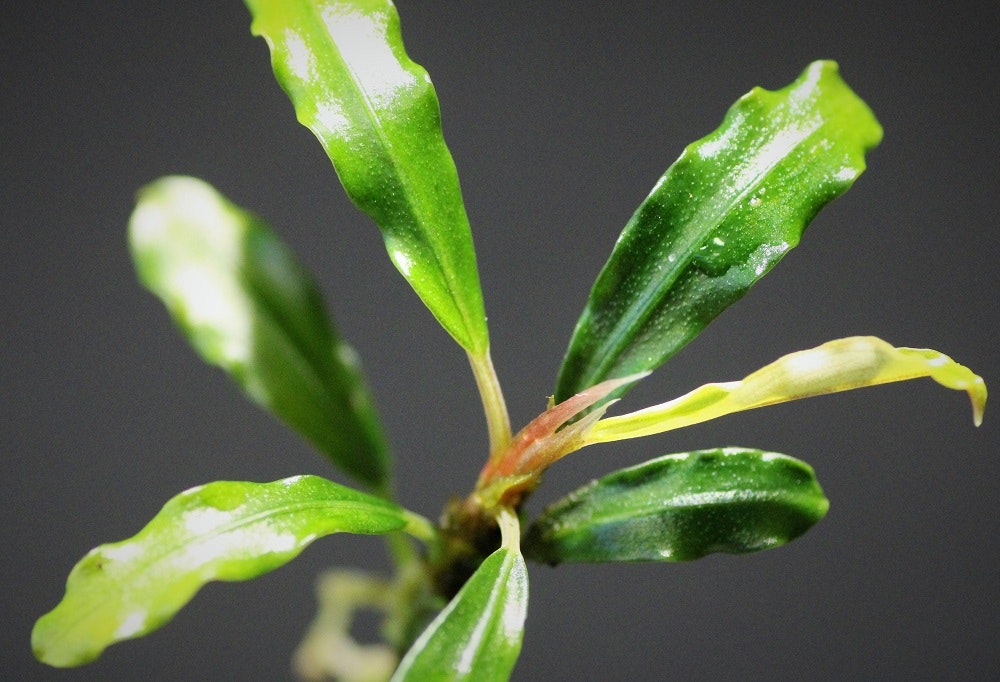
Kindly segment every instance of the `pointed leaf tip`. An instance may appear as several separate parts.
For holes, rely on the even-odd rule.
[[[895,349],[902,355],[911,357],[914,366],[918,368],[925,363],[928,367],[933,368],[932,372],[923,376],[929,376],[943,386],[956,390],[963,390],[968,393],[972,408],[974,424],[977,428],[982,425],[988,393],[984,379],[963,365],[955,362],[948,356],[935,350],[930,349],[902,348]],[[902,377],[900,380],[910,377]]]
[[[882,130],[870,109],[839,76],[835,62],[812,63],[793,83],[777,92],[756,88],[735,102],[716,131],[688,146],[661,178],[627,224],[597,279],[574,331],[556,385],[557,402],[606,378],[658,367],[690,341],[728,306],[736,302],[798,242],[805,228],[823,206],[847,190],[865,168],[865,153],[881,140]]]
[[[981,424],[987,396],[986,385],[982,378],[944,354],[930,349],[896,348],[876,337],[849,337],[828,342],[815,348],[787,355],[748,376],[741,381],[708,384],[674,400],[629,414],[602,419],[586,436],[587,443],[606,442],[649,435],[699,423],[732,413],[813,396],[928,376],[947,388],[966,391],[970,395],[975,425]]]
[[[390,0],[312,0],[301,2],[278,0],[246,0],[253,17],[253,31],[267,40],[276,78],[292,102],[299,121],[317,136],[350,199],[377,223],[392,262],[448,333],[469,352],[480,357],[489,346],[485,315],[471,231],[461,193],[457,171],[442,134],[438,99],[427,72],[409,58],[404,47],[398,13]]]

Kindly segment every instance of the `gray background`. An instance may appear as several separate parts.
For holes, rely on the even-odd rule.
[[[248,35],[248,15],[241,3],[11,3],[0,8],[0,274],[3,551],[0,555],[1,677],[21,680],[273,680],[290,678],[288,657],[313,613],[312,581],[328,564],[386,566],[378,540],[340,536],[316,543],[292,564],[251,583],[210,585],[170,625],[146,639],[113,647],[91,667],[60,673],[33,662],[27,645],[32,621],[59,600],[67,571],[91,546],[132,535],[169,497],[189,486],[217,479],[269,480],[306,472],[336,477],[321,458],[243,398],[224,375],[202,365],[133,276],[123,235],[136,188],[162,174],[197,174],[271,221],[318,275],[341,330],[361,350],[397,459],[403,503],[433,518],[450,494],[467,492],[484,457],[485,430],[463,353],[447,338],[387,261],[376,229],[347,202],[324,155],[272,79],[265,43]],[[855,188],[820,214],[799,248],[690,346],[629,395],[624,407],[634,409],[673,397],[707,381],[736,379],[785,353],[841,336],[873,333],[896,344],[938,348],[996,382],[1000,374],[997,350],[997,24],[984,3],[748,3],[400,2],[407,48],[434,78],[473,225],[498,370],[517,426],[542,410],[577,314],[622,225],[684,145],[716,128],[729,104],[752,86],[783,87],[814,58],[832,58],[881,119],[887,134]],[[677,565],[532,567],[527,636],[515,680],[767,678],[996,679],[1000,674],[996,580],[1000,530],[996,508],[999,466],[996,410],[975,430],[965,397],[922,380],[760,410],[659,437],[583,451],[552,469],[532,510],[598,475],[663,453],[719,445],[747,445],[787,452],[813,464],[833,504],[827,518],[805,537],[777,551]]]

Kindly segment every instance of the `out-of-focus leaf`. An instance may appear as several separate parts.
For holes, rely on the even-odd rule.
[[[456,168],[442,136],[438,100],[426,71],[408,58],[403,45],[397,12],[389,0],[246,0],[253,16],[252,31],[268,41],[275,75],[293,103],[299,121],[313,131],[330,158],[350,198],[379,225],[392,261],[447,331],[469,352],[480,358],[488,349],[487,330],[471,232],[461,195]]]
[[[138,274],[144,285],[164,302],[170,314],[204,360],[227,371],[253,400],[273,412],[349,473],[379,492],[388,489],[389,467],[388,450],[353,349],[339,339],[329,319],[314,281],[292,253],[260,219],[236,206],[204,182],[188,177],[167,177],[143,188],[130,223],[130,244]]]
[[[170,500],[148,525],[129,540],[97,547],[85,556],[70,573],[64,598],[53,610],[38,620],[31,637],[36,657],[48,664],[61,667],[80,665],[95,659],[110,644],[149,633],[168,622],[204,584],[212,580],[237,581],[251,579],[289,562],[316,538],[338,532],[381,534],[403,530],[423,536],[427,522],[390,502],[314,476],[300,476],[264,484],[241,482],[216,482],[188,490]]]
[[[500,519],[504,545],[486,559],[453,599],[420,636],[403,659],[391,682],[430,682],[449,681],[502,682],[508,680],[520,652],[527,607],[528,587],[526,567],[519,548],[519,525],[513,514],[505,512]]]
[[[740,448],[726,448],[669,455],[611,474],[580,489],[548,508],[532,525],[524,540],[527,558],[546,562],[681,561],[696,559],[715,552],[747,553],[779,546],[801,535],[826,514],[828,503],[809,466],[785,455]]]
[[[719,129],[689,146],[668,170],[630,220],[596,282],[572,338],[557,382],[556,399],[561,400],[606,379],[654,369],[673,355],[728,306],[740,298],[798,242],[805,227],[822,206],[848,189],[865,167],[864,153],[881,140],[881,128],[868,107],[840,79],[835,62],[823,61],[812,63],[794,83],[776,92],[756,88],[733,104]]]
[[[896,348],[876,337],[849,337],[828,342],[812,349],[789,354],[751,374],[741,381],[706,384],[677,399],[632,413],[600,420],[584,437],[586,444],[613,441],[650,435],[702,422],[732,413],[818,395],[928,376],[947,388],[966,391],[971,399],[974,422],[977,426],[981,423],[987,397],[987,389],[982,378],[938,351],[928,349]]]

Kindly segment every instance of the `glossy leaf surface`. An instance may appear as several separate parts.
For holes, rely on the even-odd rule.
[[[418,518],[387,501],[314,476],[300,476],[265,484],[242,482],[217,482],[190,489],[171,499],[149,524],[131,539],[95,548],[74,567],[68,579],[65,596],[56,608],[38,620],[31,638],[36,656],[45,663],[61,667],[79,665],[95,659],[110,644],[149,633],[168,622],[204,584],[212,580],[235,581],[251,579],[289,562],[316,538],[339,532],[378,534],[407,529]]]
[[[587,444],[645,436],[699,423],[732,413],[819,395],[904,380],[929,377],[945,387],[968,392],[972,404],[974,424],[981,424],[987,398],[987,389],[982,378],[942,353],[928,349],[896,348],[876,337],[849,337],[828,342],[812,349],[789,354],[751,374],[741,381],[706,384],[674,400],[629,414],[607,418],[598,422],[584,438]]]
[[[740,448],[724,448],[670,455],[610,474],[572,493],[543,512],[525,537],[525,552],[529,558],[546,562],[675,561],[693,560],[714,552],[747,553],[779,546],[801,535],[826,514],[828,503],[809,466],[785,455]]]
[[[508,680],[520,652],[527,609],[528,587],[526,567],[518,545],[518,523],[511,513],[500,519],[504,539],[503,546],[486,559],[453,599],[420,636],[403,659],[393,678],[393,682],[428,682],[449,681],[502,682]]]
[[[880,141],[882,129],[867,106],[842,81],[833,62],[814,62],[792,85],[774,92],[756,88],[735,103],[716,132],[688,146],[660,180],[630,220],[598,278],[572,338],[557,382],[556,397],[558,401],[606,379],[654,369],[673,355],[728,306],[738,300],[798,242],[805,227],[822,206],[848,189],[865,167],[864,153]]]
[[[237,207],[204,182],[191,178],[168,176],[142,189],[130,223],[130,244],[138,274],[144,285],[164,302],[170,314],[204,360],[227,371],[252,399],[292,426],[343,469],[376,490],[387,490],[389,473],[387,447],[353,349],[339,339],[325,311],[317,285],[291,252],[259,218]]]
[[[406,56],[397,13],[390,0],[246,0],[253,15],[252,31],[268,41],[275,75],[293,103],[299,121],[314,132],[330,158],[348,195],[380,228],[392,261],[448,332],[469,352],[481,357],[489,345],[471,232],[461,195],[456,169],[441,132],[438,100],[426,71]]]

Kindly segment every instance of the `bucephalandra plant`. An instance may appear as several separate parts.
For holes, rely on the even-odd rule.
[[[975,424],[981,423],[987,392],[982,378],[938,351],[896,347],[874,337],[843,338],[784,356],[740,380],[706,384],[678,398],[636,411],[620,411],[616,403],[632,386],[676,353],[795,247],[812,216],[854,182],[883,131],[871,112],[841,79],[833,62],[815,61],[789,86],[776,91],[755,89],[734,103],[718,130],[685,148],[630,219],[595,284],[572,336],[547,409],[514,434],[493,363],[471,232],[455,167],[442,135],[437,98],[428,76],[404,51],[397,13],[389,0],[247,0],[255,32],[270,45],[274,71],[300,119],[319,139],[351,200],[379,226],[392,262],[467,356],[483,403],[489,437],[480,475],[464,496],[448,503],[437,523],[403,508],[394,500],[392,459],[354,350],[341,339],[308,272],[263,221],[192,177],[166,177],[142,189],[129,226],[129,242],[141,282],[160,298],[202,358],[228,372],[252,399],[300,433],[364,490],[306,474],[268,483],[217,481],[179,493],[131,539],[96,547],[71,571],[63,600],[36,623],[31,642],[40,661],[69,667],[92,661],[110,644],[149,633],[169,621],[208,580],[246,580],[282,566],[317,538],[340,532],[384,535],[396,572],[389,578],[346,570],[329,572],[321,581],[319,614],[294,658],[303,678],[355,680],[505,680],[519,655],[528,606],[527,560],[542,562],[687,561],[715,552],[743,553],[776,547],[798,537],[826,514],[828,503],[809,465],[782,454],[735,446],[670,454],[605,475],[527,519],[524,505],[551,464],[584,447],[656,434],[745,410],[837,391],[922,377],[970,394]],[[358,644],[349,633],[354,613],[364,607],[381,613],[384,644]]]

